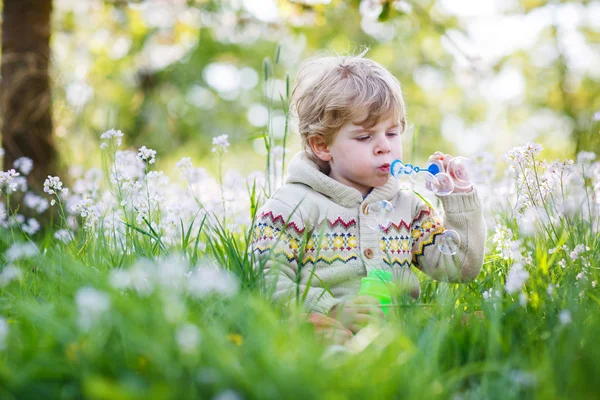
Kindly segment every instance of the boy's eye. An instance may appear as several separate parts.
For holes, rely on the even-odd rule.
[[[371,137],[368,135],[364,136],[361,136],[356,138],[356,140],[361,141],[365,141],[369,139]]]
[[[398,136],[398,132],[396,132],[392,131],[394,132],[387,132],[386,135],[390,137]]]

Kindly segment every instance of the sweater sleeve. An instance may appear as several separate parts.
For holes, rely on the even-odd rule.
[[[272,291],[272,300],[287,307],[293,303],[302,303],[308,312],[315,312],[326,314],[341,301],[336,299],[325,288],[308,286],[300,283],[301,279],[299,265],[300,248],[303,244],[306,227],[297,210],[275,198],[270,198],[256,214],[252,243],[252,250],[254,254],[254,267],[263,270],[267,292]],[[312,281],[317,282],[318,278],[314,277]]]
[[[473,280],[479,273],[483,265],[486,231],[482,209],[479,198],[475,190],[469,193],[459,193],[440,197],[444,210],[444,216],[443,221],[433,208],[419,198],[414,209],[411,230],[413,238],[413,263],[422,271],[437,280],[443,280],[453,282],[464,282]],[[444,231],[453,230],[459,234],[459,246],[455,255],[441,253],[438,246],[442,240],[447,240],[447,244],[452,245],[457,244],[454,240],[444,238]]]

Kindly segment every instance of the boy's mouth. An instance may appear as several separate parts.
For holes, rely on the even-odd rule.
[[[379,170],[383,172],[387,172],[386,173],[390,171],[390,165],[389,163],[385,163],[378,167],[378,171]]]

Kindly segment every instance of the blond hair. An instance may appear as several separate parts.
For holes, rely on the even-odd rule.
[[[359,55],[324,57],[309,59],[302,64],[297,75],[295,87],[292,94],[292,110],[297,118],[303,149],[309,158],[316,162],[323,171],[328,171],[328,163],[322,161],[313,152],[309,143],[309,137],[316,135],[322,136],[326,143],[330,144],[341,127],[349,121],[369,129],[376,125],[381,121],[390,118],[398,122],[403,131],[406,125],[405,106],[400,85],[396,78],[380,64],[364,57],[365,51]],[[367,116],[361,120],[355,120],[365,114]]]

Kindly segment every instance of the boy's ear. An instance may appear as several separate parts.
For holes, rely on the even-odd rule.
[[[327,162],[331,160],[331,155],[329,147],[322,135],[313,135],[308,138],[309,144],[314,154],[321,160]]]

